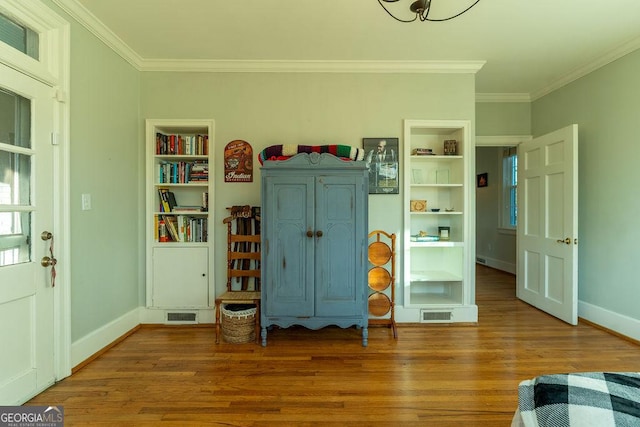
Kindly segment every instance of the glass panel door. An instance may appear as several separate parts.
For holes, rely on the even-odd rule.
[[[22,263],[31,261],[30,248],[31,238],[30,234],[31,202],[31,163],[32,159],[31,140],[31,101],[14,93],[0,89],[0,266]]]

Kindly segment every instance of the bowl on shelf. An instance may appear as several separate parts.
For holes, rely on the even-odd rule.
[[[434,212],[438,212],[441,210],[438,208],[432,208],[431,211]]]

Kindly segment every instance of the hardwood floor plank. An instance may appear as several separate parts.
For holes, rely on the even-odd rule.
[[[270,332],[268,346],[264,348],[254,344],[215,344],[214,328],[192,327],[142,327],[72,375],[30,401],[28,405],[63,405],[66,426],[189,426],[367,426],[508,426],[517,405],[517,386],[522,380],[549,373],[596,371],[639,371],[640,346],[587,324],[570,326],[515,299],[515,276],[480,266],[477,271],[477,300],[479,307],[478,325],[434,324],[399,325],[398,339],[394,340],[389,328],[369,328],[369,347],[362,348],[360,330],[328,327],[314,332],[300,327]]]

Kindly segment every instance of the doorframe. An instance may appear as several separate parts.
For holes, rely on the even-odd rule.
[[[534,139],[532,135],[507,135],[503,136],[475,136],[475,148],[481,147],[517,147],[523,142]],[[516,252],[518,247],[517,232],[515,233],[516,239]],[[477,229],[476,232],[476,236],[474,236],[477,242]],[[517,256],[516,258],[516,264],[517,262]],[[517,265],[516,270],[517,272]]]
[[[53,217],[55,245],[58,261],[56,265],[57,276],[54,291],[54,373],[56,381],[71,375],[71,330],[70,233],[70,101],[70,24],[55,12],[37,0],[4,0],[0,5],[0,12],[34,30],[39,34],[39,60],[34,59],[5,44],[0,42],[0,62],[28,76],[45,84],[51,88],[51,95],[54,100],[54,118],[52,140],[53,147]]]

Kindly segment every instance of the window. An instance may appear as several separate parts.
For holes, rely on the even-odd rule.
[[[31,191],[31,156],[27,153],[31,146],[31,100],[0,88],[0,115],[3,119],[0,123],[0,267],[29,261],[30,257],[29,243],[30,225],[30,211],[24,207],[31,205],[30,195]]]
[[[501,214],[501,227],[507,229],[515,229],[517,225],[517,147],[504,148],[502,154],[502,173]]]
[[[0,15],[0,40],[4,42],[23,53],[37,60],[39,59],[39,35],[34,31],[16,22],[1,14]]]

